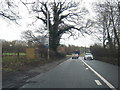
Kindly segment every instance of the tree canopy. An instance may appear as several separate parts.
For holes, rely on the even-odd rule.
[[[69,32],[71,35],[72,37],[74,34],[74,30],[80,31],[81,34],[87,33],[88,34],[91,32],[86,29],[89,28],[93,24],[90,19],[86,20],[85,15],[89,12],[84,8],[80,7],[80,3],[79,2],[75,2],[59,1],[55,1],[55,0],[52,2],[42,2],[39,0],[37,2],[33,4],[32,9],[35,14],[36,12],[36,18],[42,21],[45,26],[46,26],[46,28],[49,23],[49,43],[50,49],[56,52],[57,52],[57,47],[59,46],[60,42],[60,40],[63,34],[67,32]],[[48,19],[48,22],[47,21]]]

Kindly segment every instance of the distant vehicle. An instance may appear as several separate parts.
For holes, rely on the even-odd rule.
[[[93,60],[93,55],[90,53],[85,53],[84,60]]]
[[[72,59],[78,59],[79,57],[80,56],[76,53],[72,53]]]
[[[80,52],[78,51],[74,51],[72,54],[72,59],[78,59],[79,57]]]

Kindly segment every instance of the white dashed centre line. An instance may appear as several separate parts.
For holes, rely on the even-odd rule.
[[[95,81],[97,84],[98,85],[102,85],[102,84],[99,80],[95,80]]]

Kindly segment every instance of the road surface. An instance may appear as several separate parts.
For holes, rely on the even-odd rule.
[[[43,74],[37,75],[37,76],[26,81],[26,84],[20,88],[105,88],[109,89],[114,88],[118,88],[118,67],[110,64],[95,60],[83,60],[83,57],[79,57],[79,59],[71,59],[71,58],[58,65],[58,66],[51,70]]]

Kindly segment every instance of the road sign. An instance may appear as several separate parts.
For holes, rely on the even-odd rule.
[[[46,48],[49,48],[49,45],[47,44],[43,46]]]

